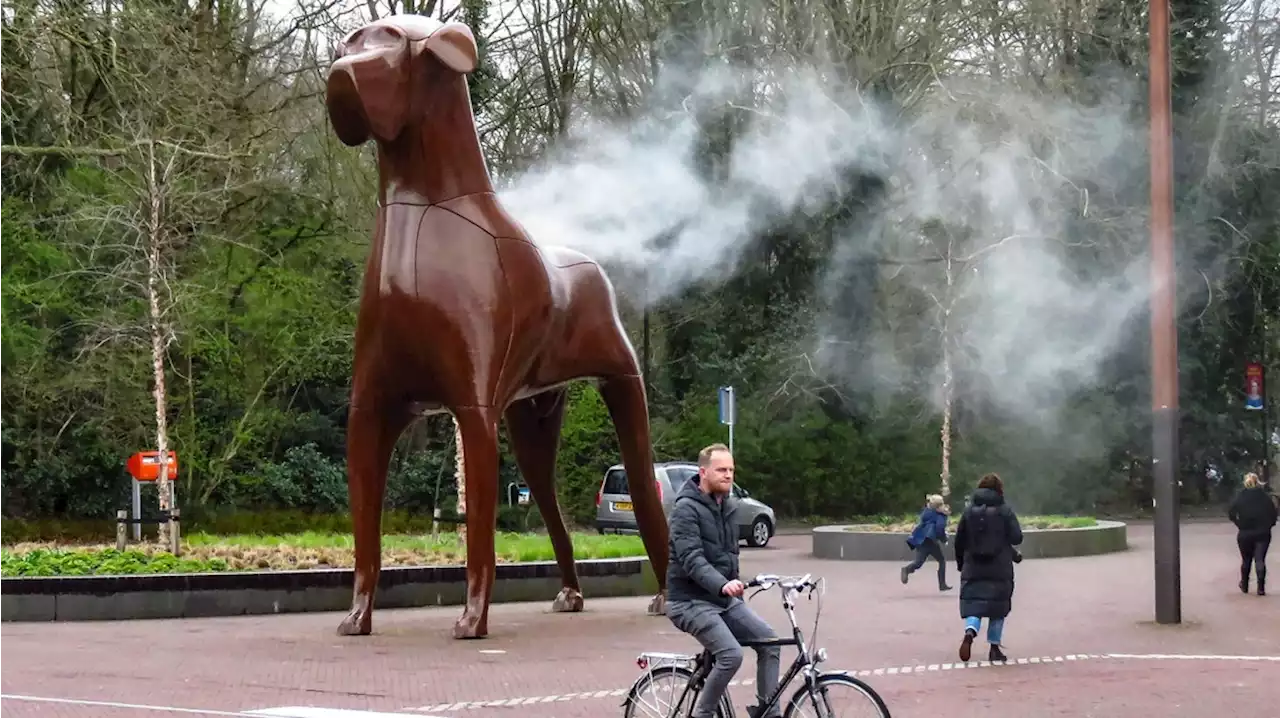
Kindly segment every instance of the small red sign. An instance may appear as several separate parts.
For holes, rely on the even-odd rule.
[[[127,460],[126,467],[127,471],[138,481],[156,481],[159,476],[159,452],[155,451],[137,452]],[[168,455],[168,480],[176,480],[178,473],[178,465],[175,451],[169,450]]]

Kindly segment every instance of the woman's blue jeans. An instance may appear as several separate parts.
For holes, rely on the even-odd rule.
[[[988,618],[987,639],[990,644],[996,645],[1000,646],[1005,619],[1003,618]],[[971,616],[965,618],[966,629],[972,629],[975,635],[980,632],[982,617]]]

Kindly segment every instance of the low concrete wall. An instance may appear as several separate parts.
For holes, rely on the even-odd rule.
[[[1023,529],[1023,543],[1018,547],[1025,558],[1050,558],[1093,555],[1127,550],[1127,525],[1121,522],[1100,520],[1093,527],[1062,529]],[[849,526],[823,526],[812,529],[812,551],[815,558],[858,561],[909,561],[915,553],[905,544],[909,534],[857,530]],[[943,548],[947,560],[955,560],[952,543],[948,542]]]
[[[95,620],[198,617],[348,610],[352,598],[353,570],[349,569],[103,576],[5,578],[0,581],[0,621]],[[466,587],[465,566],[387,567],[381,571],[375,606],[382,609],[464,604]],[[580,560],[576,563],[582,590],[588,601],[594,597],[653,595],[659,588],[648,558]],[[562,588],[558,566],[553,561],[498,565],[492,602],[551,601]]]

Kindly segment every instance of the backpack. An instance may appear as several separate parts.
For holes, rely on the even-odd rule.
[[[1007,523],[999,508],[992,506],[974,506],[969,509],[967,530],[970,536],[966,552],[979,559],[987,560],[995,558],[1008,544]]]

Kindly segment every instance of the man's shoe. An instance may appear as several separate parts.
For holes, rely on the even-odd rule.
[[[1265,580],[1260,579],[1257,584],[1257,596],[1266,596],[1265,585]]]
[[[751,705],[746,708],[748,718],[762,718],[761,714],[763,709],[757,705]],[[773,715],[767,718],[781,718],[777,713]]]
[[[909,579],[909,567],[903,566],[900,571],[900,579],[902,584],[907,584]]]
[[[1002,651],[999,645],[995,644],[991,644],[989,651],[989,661],[993,663],[1000,662],[1006,662],[1009,660]]]
[[[966,628],[959,650],[959,657],[961,661],[966,663],[970,660],[971,654],[972,644],[978,632],[971,628]]]
[[[1242,578],[1238,584],[1238,586],[1242,593],[1247,594],[1249,589],[1249,582],[1247,578]]]
[[[947,591],[952,590],[953,587],[949,585],[939,585],[939,590],[944,592]]]

